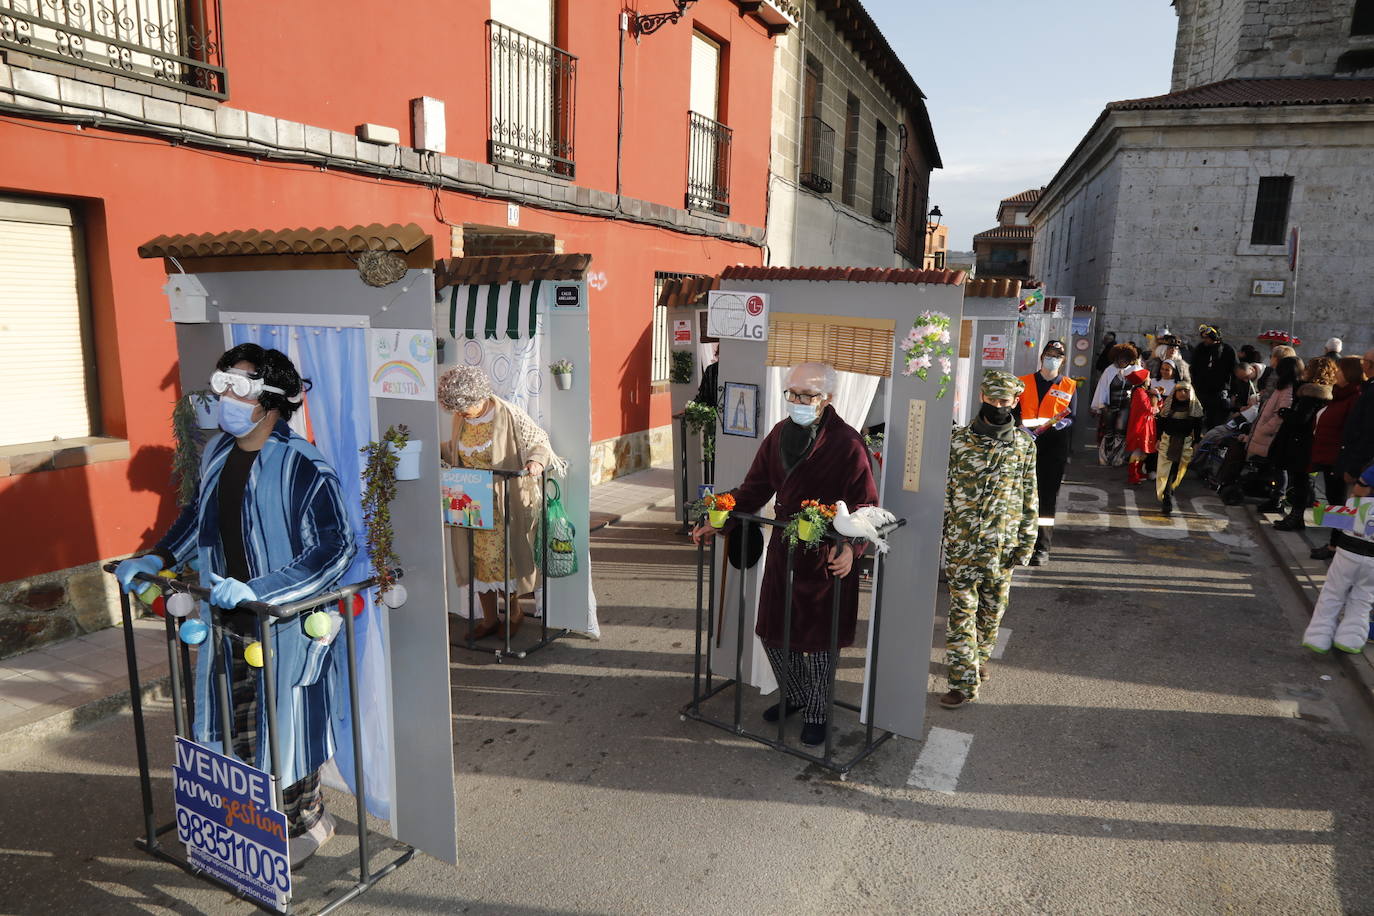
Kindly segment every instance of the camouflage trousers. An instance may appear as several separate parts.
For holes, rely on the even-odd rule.
[[[946,662],[950,687],[973,699],[978,696],[979,680],[978,668],[987,662],[996,644],[1001,618],[1007,607],[1013,572],[1009,569],[995,575],[988,575],[976,570],[954,571],[947,575],[950,597],[946,635]]]

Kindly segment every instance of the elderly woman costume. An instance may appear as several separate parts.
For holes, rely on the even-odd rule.
[[[522,409],[494,395],[486,374],[478,367],[458,366],[441,375],[437,391],[439,403],[454,415],[450,440],[441,447],[441,459],[447,466],[528,472],[528,476],[505,479],[510,487],[510,518],[506,519],[500,481],[496,484],[493,530],[452,529],[451,546],[458,583],[466,585],[472,580],[481,605],[483,620],[473,630],[473,638],[481,639],[496,632],[500,624],[497,612],[497,593],[505,592],[511,632],[516,633],[524,619],[518,596],[532,592],[536,581],[534,542],[539,522],[541,474],[546,467],[561,475],[567,463],[553,453],[547,433]],[[509,558],[503,556],[507,524],[511,529]],[[472,541],[472,568],[469,568],[469,537]]]
[[[850,575],[855,550],[848,545],[793,552],[793,612],[788,654],[783,653],[787,541],[776,533],[770,541],[760,594],[756,630],[783,694],[781,701],[763,713],[766,722],[803,712],[802,744],[813,746],[824,743],[835,657],[829,650],[833,590],[841,589],[838,647],[848,647],[854,642],[859,600],[858,578]],[[804,499],[830,504],[842,500],[852,507],[877,504],[877,495],[869,453],[860,434],[846,423],[831,405],[838,380],[834,368],[822,363],[802,363],[790,371],[785,392],[789,416],[777,424],[763,440],[742,484],[734,490],[737,512],[758,513],[770,499],[775,499],[775,518],[786,519],[799,512]],[[693,532],[694,541],[713,536],[713,530],[703,523]],[[737,526],[727,522],[727,532]]]

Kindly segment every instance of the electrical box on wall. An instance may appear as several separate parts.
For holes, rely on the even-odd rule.
[[[171,320],[180,323],[202,323],[207,321],[208,292],[196,275],[181,273],[170,275],[162,291],[167,295],[170,307]]]
[[[411,100],[413,141],[413,147],[418,150],[442,153],[446,151],[446,137],[445,104],[442,100],[431,97],[420,97]]]

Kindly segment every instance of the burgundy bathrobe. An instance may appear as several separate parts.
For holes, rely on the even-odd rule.
[[[860,434],[842,420],[832,407],[826,406],[813,447],[789,475],[784,473],[780,443],[783,428],[794,421],[785,419],[775,426],[762,442],[746,478],[734,492],[737,511],[757,514],[776,493],[776,519],[784,522],[800,511],[802,501],[814,499],[829,505],[843,499],[850,509],[877,503],[877,490],[872,474],[869,454]],[[794,559],[793,615],[789,649],[800,652],[829,651],[833,584],[843,582],[838,647],[846,647],[853,644],[859,604],[859,577],[856,571],[839,581],[827,569],[825,543],[813,551],[798,547]],[[786,579],[786,541],[777,530],[769,542],[755,632],[767,647],[782,649]],[[731,531],[739,525],[731,520]],[[856,546],[856,558],[863,552]]]

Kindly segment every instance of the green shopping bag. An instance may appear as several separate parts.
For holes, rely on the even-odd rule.
[[[561,489],[556,480],[548,480],[548,484],[553,486],[555,492],[550,496],[546,488],[545,518],[536,538],[536,559],[545,558],[545,578],[558,578],[570,576],[578,572],[575,542],[575,528],[568,517],[561,501]],[[547,554],[545,554],[544,539],[547,535]]]

